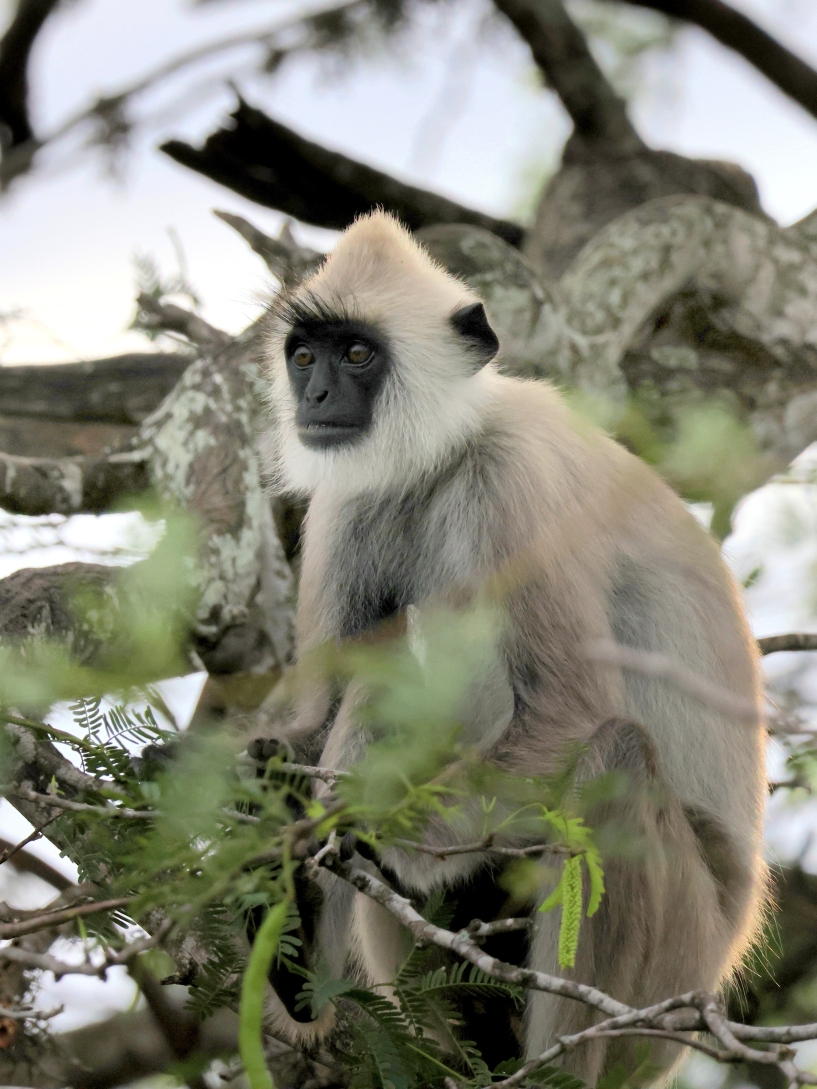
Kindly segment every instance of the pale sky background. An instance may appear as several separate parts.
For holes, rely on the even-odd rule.
[[[143,337],[125,331],[134,311],[134,254],[150,253],[169,274],[177,267],[167,228],[177,231],[208,320],[236,333],[254,316],[267,288],[266,270],[241,239],[210,214],[213,206],[243,214],[265,230],[276,233],[282,218],[171,162],[154,150],[161,139],[178,136],[198,142],[224,117],[234,101],[222,78],[254,55],[246,50],[200,67],[136,102],[135,114],[143,120],[117,182],[106,175],[102,157],[61,146],[45,156],[43,167],[0,200],[0,314],[21,313],[19,319],[0,322],[0,363],[88,358],[148,346]],[[511,215],[535,166],[552,163],[569,128],[559,105],[537,85],[527,48],[510,33],[478,36],[488,1],[475,0],[444,15],[428,10],[418,31],[402,50],[360,62],[334,78],[316,61],[298,61],[270,82],[242,76],[237,80],[247,98],[306,135],[410,180],[496,214]],[[633,111],[640,130],[651,144],[694,156],[735,160],[758,180],[764,208],[785,225],[817,207],[817,122],[737,58],[694,29],[683,31],[672,54],[654,58]],[[37,46],[33,67],[35,126],[46,132],[101,93],[115,92],[155,65],[201,43],[277,20],[303,6],[287,0],[233,0],[197,8],[184,0],[84,0],[53,18]],[[740,578],[761,565],[765,572],[746,597],[756,634],[817,628],[817,485],[773,484],[745,500],[725,552]],[[0,577],[23,565],[63,562],[122,542],[123,525],[113,519],[36,520],[34,533],[44,547],[32,554],[18,551],[32,522],[0,515]],[[65,1029],[131,1003],[132,986],[121,977],[107,986],[84,977],[67,977],[59,986],[48,981],[38,1003],[43,1009],[66,1002],[58,1026]],[[817,65],[817,0],[731,0],[812,63]],[[809,828],[817,827],[817,801],[792,812],[786,797],[777,797],[769,839],[772,857],[795,857],[806,845]],[[787,677],[817,702],[813,655],[775,655],[768,664],[771,675]],[[14,880],[9,866],[0,868],[0,896],[26,908],[50,898],[49,889],[36,879]],[[164,695],[183,715],[192,708],[197,681],[165,684]],[[0,833],[16,840],[26,834],[27,824],[5,803],[0,803]],[[296,235],[316,246],[330,247],[333,235],[296,226]],[[30,848],[72,873],[72,867],[44,840]],[[812,847],[805,862],[817,870],[817,847]]]

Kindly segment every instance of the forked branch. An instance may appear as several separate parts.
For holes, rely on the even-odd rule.
[[[579,1001],[608,1015],[606,1019],[578,1033],[558,1039],[551,1047],[504,1080],[492,1083],[492,1089],[519,1086],[538,1069],[550,1064],[566,1053],[595,1039],[635,1035],[670,1039],[700,1051],[721,1062],[758,1062],[779,1067],[790,1085],[817,1084],[817,1075],[795,1068],[791,1043],[817,1038],[817,1024],[778,1027],[750,1026],[728,1020],[715,996],[701,992],[689,992],[642,1009],[632,1008],[589,986],[504,962],[482,951],[473,936],[491,932],[490,925],[476,921],[458,934],[429,922],[418,913],[409,900],[399,895],[376,877],[340,860],[337,852],[325,852],[320,864],[386,909],[411,933],[417,946],[435,945],[450,951],[477,966],[491,978]],[[695,1037],[701,1031],[709,1032],[716,1042],[714,1046]],[[312,860],[306,868],[314,876],[319,866]],[[760,1050],[746,1042],[768,1044],[768,1050]]]

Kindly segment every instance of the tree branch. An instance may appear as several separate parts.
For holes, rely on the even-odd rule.
[[[93,422],[138,426],[173,388],[192,360],[186,353],[133,353],[86,362],[63,364],[0,366],[0,404],[3,416],[21,416],[64,421]]]
[[[406,184],[382,172],[307,140],[241,100],[226,126],[212,133],[200,150],[175,139],[162,145],[160,149],[178,162],[267,207],[276,208],[297,219],[329,229],[343,230],[358,216],[380,206],[396,214],[411,229],[435,223],[468,223],[486,228],[515,246],[520,244],[524,230],[516,224],[494,218],[437,195]]]
[[[659,1036],[702,1051],[721,1062],[756,1062],[779,1066],[790,1084],[816,1084],[817,1076],[794,1068],[790,1043],[817,1038],[817,1024],[777,1027],[749,1026],[726,1019],[714,995],[690,991],[642,1009],[629,1007],[592,987],[501,961],[484,953],[471,936],[482,926],[477,919],[466,930],[455,933],[430,923],[419,914],[409,900],[395,892],[377,877],[340,860],[338,852],[331,850],[322,855],[321,865],[382,906],[408,930],[419,947],[432,944],[452,952],[475,965],[493,978],[574,1000],[607,1014],[607,1018],[572,1036],[562,1037],[538,1057],[526,1063],[510,1077],[492,1085],[510,1088],[519,1085],[535,1071],[551,1063],[563,1054],[594,1039],[627,1035]],[[702,1030],[710,1032],[719,1045],[714,1047],[692,1035]],[[314,858],[305,863],[308,876],[315,877],[320,867]],[[769,1050],[761,1051],[746,1045],[747,1040],[771,1045]]]
[[[811,633],[792,633],[781,635],[764,637],[757,640],[762,655],[786,651],[817,651],[817,634]]]
[[[74,883],[58,870],[37,856],[23,849],[22,843],[31,842],[42,835],[41,830],[17,844],[0,837],[0,864],[9,861],[20,873],[28,873],[39,878],[61,892],[73,887]],[[50,819],[45,824],[51,823]]]
[[[180,333],[200,348],[205,349],[224,347],[231,339],[229,335],[211,325],[195,313],[171,303],[167,303],[147,293],[140,293],[137,299],[138,309],[136,327],[152,331],[167,331]]]
[[[294,285],[315,269],[324,258],[324,254],[299,245],[295,240],[287,223],[285,222],[277,239],[263,233],[243,217],[222,210],[214,210],[214,214],[237,232],[264,261],[270,271],[286,286]]]
[[[0,924],[0,940],[14,939],[43,930],[60,926],[71,921],[104,911],[113,911],[131,904],[135,897],[129,896],[100,901],[44,912],[18,912],[14,914],[24,914],[26,918]]]
[[[628,117],[625,104],[617,94],[593,57],[583,33],[570,18],[561,0],[494,0],[495,5],[511,22],[530,47],[533,57],[549,84],[557,93],[574,124],[575,134],[581,142],[608,155],[631,155],[643,150],[646,146]]]
[[[705,30],[720,43],[743,57],[782,91],[817,118],[817,72],[744,14],[721,0],[626,0],[630,4],[657,11],[676,19],[696,25]]]
[[[29,57],[36,38],[49,15],[57,8],[61,0],[19,0],[16,11],[0,43],[0,153],[33,139],[34,134],[31,126],[28,107],[28,82],[27,73]]]
[[[149,483],[146,455],[140,451],[115,453],[97,458],[76,457],[55,459],[23,457],[0,452],[0,506],[12,513],[31,515],[55,513],[66,515],[81,512],[99,513],[109,509],[118,499],[144,492]]]

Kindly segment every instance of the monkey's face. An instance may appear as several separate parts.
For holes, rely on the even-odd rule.
[[[390,368],[390,355],[386,338],[371,325],[351,320],[323,321],[301,320],[294,325],[285,342],[285,353],[289,378],[296,401],[295,421],[300,441],[306,446],[316,450],[342,446],[363,438],[372,426],[375,402]]]

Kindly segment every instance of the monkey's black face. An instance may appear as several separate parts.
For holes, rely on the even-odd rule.
[[[289,377],[297,402],[296,423],[300,440],[308,447],[319,449],[337,447],[362,438],[371,427],[376,399],[385,379],[390,363],[387,343],[383,335],[369,325],[349,320],[334,322],[301,320],[294,325],[284,345]]]

